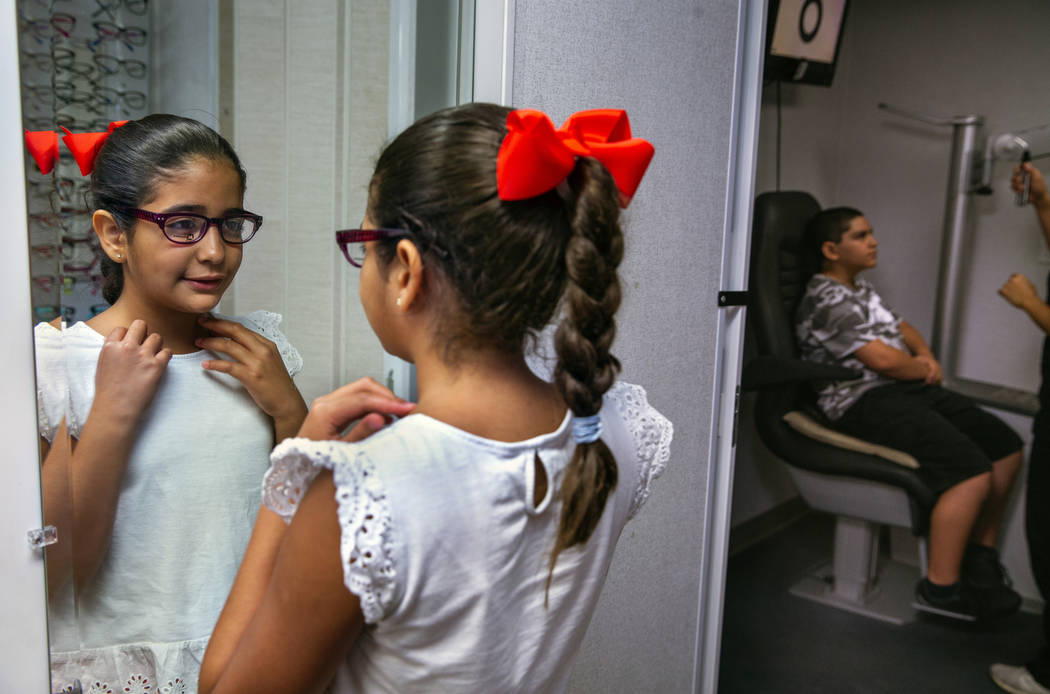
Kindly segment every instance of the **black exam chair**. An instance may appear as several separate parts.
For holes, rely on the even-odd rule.
[[[748,309],[749,329],[759,354],[744,367],[742,387],[757,390],[755,421],[761,441],[785,463],[802,497],[811,508],[836,515],[833,560],[813,570],[791,589],[791,593],[897,624],[914,620],[913,594],[915,583],[926,571],[926,532],[935,497],[914,472],[919,463],[905,453],[870,444],[831,430],[816,409],[813,381],[856,378],[856,371],[799,361],[794,333],[794,314],[808,278],[798,248],[806,223],[821,209],[815,199],[805,192],[764,193],[756,199],[751,254]],[[918,541],[918,561],[911,565],[882,556],[878,550],[881,525],[907,528]],[[898,532],[893,541],[909,539],[907,532]]]

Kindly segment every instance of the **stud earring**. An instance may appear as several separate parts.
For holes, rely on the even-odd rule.
[[[116,255],[116,259],[118,260],[122,258],[121,254],[117,253]]]
[[[396,302],[396,304],[399,308],[402,304],[402,299],[401,297],[397,297]]]

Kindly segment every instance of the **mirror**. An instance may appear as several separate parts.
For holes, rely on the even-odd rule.
[[[75,133],[105,130],[109,122],[162,111],[196,119],[220,132],[234,146],[248,175],[243,207],[264,217],[264,225],[244,250],[240,269],[215,311],[233,317],[264,309],[282,315],[279,328],[303,360],[295,382],[306,401],[365,374],[410,394],[411,371],[382,353],[357,302],[357,273],[338,256],[332,231],[357,226],[363,214],[371,166],[386,139],[423,113],[470,98],[474,4],[471,0],[364,2],[360,0],[318,0],[310,4],[221,0],[19,0],[19,29],[25,127],[34,131],[55,131],[61,123]],[[80,439],[56,436],[44,451],[43,478],[46,520],[59,527],[60,542],[47,550],[53,691],[195,691],[200,655],[236,570],[254,515],[273,430],[264,414],[240,404],[240,420],[202,401],[164,419],[171,447],[198,440],[217,450],[241,450],[220,456],[224,463],[192,471],[193,454],[171,455],[154,470],[147,455],[129,457],[96,570],[77,569],[96,526],[71,520],[92,517],[98,498],[79,494],[84,477],[55,462],[69,457]],[[91,229],[85,178],[63,143],[54,172],[44,175],[27,159],[34,319],[66,328],[36,327],[61,349],[55,359],[40,359],[39,384],[69,374],[69,383],[91,383],[82,373],[96,363],[101,336],[82,322],[105,310],[97,240]],[[41,413],[43,421],[60,422],[70,410],[66,402]],[[262,453],[245,454],[244,441],[266,439]],[[87,415],[74,395],[71,419]],[[159,425],[147,415],[139,436]]]

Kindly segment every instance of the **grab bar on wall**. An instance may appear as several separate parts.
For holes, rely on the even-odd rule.
[[[962,298],[963,256],[971,212],[971,196],[980,188],[982,179],[990,174],[990,165],[984,165],[983,146],[981,142],[983,118],[975,114],[949,117],[930,116],[880,102],[878,108],[898,116],[937,126],[951,126],[953,130],[952,145],[933,330],[931,342],[940,360],[945,384],[983,404],[1020,414],[1033,415],[1038,408],[1036,394],[1027,391],[960,377],[957,372],[958,317]]]

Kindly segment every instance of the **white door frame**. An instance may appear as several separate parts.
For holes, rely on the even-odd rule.
[[[29,547],[26,532],[42,526],[42,513],[36,409],[29,260],[24,169],[24,142],[21,115],[16,0],[0,0],[0,93],[7,94],[0,109],[0,170],[7,172],[0,188],[0,207],[6,216],[4,233],[0,235],[0,275],[3,279],[4,295],[0,307],[0,323],[8,333],[4,359],[0,360],[0,381],[7,391],[0,403],[0,436],[4,442],[4,484],[0,485],[0,556],[4,567],[0,574],[0,622],[4,646],[0,651],[0,692],[50,692],[50,673],[46,621],[46,596],[43,554]]]
[[[693,690],[705,694],[717,692],[728,543],[730,530],[735,444],[746,315],[745,306],[718,306],[712,297],[712,309],[719,311],[716,347],[715,388],[709,461],[699,607],[697,643]],[[747,289],[765,40],[766,3],[762,0],[739,0],[725,222],[723,237],[722,290],[739,292]]]

